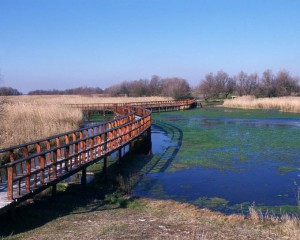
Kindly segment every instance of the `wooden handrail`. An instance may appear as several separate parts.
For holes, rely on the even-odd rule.
[[[7,183],[7,198],[10,200],[17,199],[30,193],[31,191],[64,179],[80,170],[82,168],[102,159],[102,158],[111,154],[119,149],[124,147],[145,132],[151,125],[151,110],[147,109],[152,107],[187,106],[193,104],[195,99],[179,101],[160,101],[148,103],[96,104],[83,104],[75,106],[84,109],[96,109],[100,107],[110,108],[117,116],[113,120],[89,127],[56,135],[3,149],[0,149],[0,162],[7,161],[0,168],[1,172],[5,171],[5,175],[4,179],[0,179],[0,183]]]

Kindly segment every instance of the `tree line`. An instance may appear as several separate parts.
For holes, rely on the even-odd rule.
[[[112,96],[116,96],[125,95],[130,97],[149,96],[165,96],[172,97],[175,99],[182,99],[186,98],[191,97],[191,89],[189,84],[186,79],[176,77],[170,78],[161,78],[155,74],[151,79],[143,79],[131,81],[125,81],[119,84],[112,85],[111,87],[107,88],[104,92]]]
[[[275,74],[270,70],[265,70],[260,77],[257,73],[248,74],[242,71],[234,76],[230,76],[226,72],[222,71],[218,71],[216,74],[212,73],[206,75],[202,81],[196,88],[196,92],[201,94],[205,99],[212,98],[226,98],[230,95],[234,94],[239,96],[246,95],[254,95],[257,97],[271,97],[288,96],[293,94],[298,95],[300,94],[299,78],[292,76],[286,71],[281,71]]]
[[[11,87],[0,87],[0,96],[11,96],[22,95],[22,93],[16,89],[15,89]]]
[[[213,98],[228,98],[229,96],[236,95],[240,96],[245,95],[254,95],[258,97],[273,97],[293,95],[300,95],[299,77],[292,76],[286,71],[281,71],[275,74],[270,70],[267,70],[263,72],[261,76],[256,73],[249,74],[243,71],[233,76],[223,71],[219,71],[215,73],[206,74],[205,76],[196,87],[191,88],[187,80],[178,77],[162,78],[154,74],[150,79],[142,79],[130,81],[124,81],[118,84],[115,84],[109,87],[104,90],[98,87],[84,87],[62,90],[35,90],[28,93],[30,95],[63,95],[78,94],[82,95],[101,94],[105,94],[109,96],[127,96],[131,97],[150,96],[165,96],[172,97],[175,99],[183,99],[198,95],[206,99]],[[15,89],[8,87],[2,87],[0,90],[0,96],[18,95],[23,94]]]
[[[75,88],[63,90],[59,90],[55,89],[51,90],[36,90],[28,92],[28,95],[85,95],[98,94],[102,94],[103,92],[103,90],[101,88],[97,87],[77,87],[79,88]]]

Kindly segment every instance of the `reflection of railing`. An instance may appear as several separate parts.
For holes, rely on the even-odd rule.
[[[192,100],[186,100],[182,101],[163,101],[151,103],[111,104],[93,104],[75,105],[82,109],[96,109],[102,107],[112,109],[115,114],[115,119],[96,126],[89,127],[61,134],[0,150],[0,177],[0,203],[5,193],[5,201],[9,200],[10,202],[15,199],[22,199],[29,195],[37,193],[50,186],[55,184],[94,163],[107,157],[114,152],[123,148],[142,134],[151,126],[151,110],[146,108],[177,106],[190,106],[196,101]]]

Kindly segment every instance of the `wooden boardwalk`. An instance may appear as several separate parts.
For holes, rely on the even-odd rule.
[[[6,163],[0,167],[0,213],[5,211],[14,205],[29,198],[38,193],[51,186],[56,190],[56,184],[82,170],[83,181],[85,180],[87,167],[99,161],[104,161],[104,167],[106,167],[108,156],[115,152],[121,158],[122,152],[129,151],[137,139],[150,133],[152,111],[161,111],[178,110],[190,108],[195,102],[195,100],[186,100],[184,101],[169,101],[149,103],[113,104],[99,104],[73,105],[85,111],[96,111],[108,109],[112,110],[115,116],[113,120],[97,125],[57,135],[20,145],[0,150],[0,162]]]

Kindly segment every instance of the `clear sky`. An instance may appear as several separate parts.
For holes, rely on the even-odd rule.
[[[105,88],[122,81],[149,78],[154,74],[164,77],[183,77],[193,86],[197,85],[205,74],[222,70],[232,75],[242,70],[248,73],[256,72],[260,74],[266,69],[270,69],[274,72],[285,69],[293,75],[300,75],[300,0],[295,0],[0,0],[0,71],[1,77],[0,86],[11,86],[25,93],[37,89],[63,89],[84,86]]]

